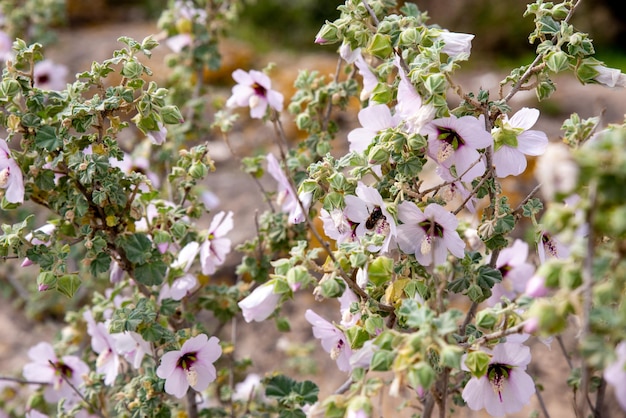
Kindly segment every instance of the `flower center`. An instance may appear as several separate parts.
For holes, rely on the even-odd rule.
[[[9,167],[7,167],[0,171],[0,186],[1,188],[5,188],[7,186],[10,175],[10,171]]]
[[[448,144],[452,146],[453,150],[457,150],[461,146],[465,144],[465,143],[461,136],[455,131],[449,128],[439,127],[437,132],[439,133],[438,138],[439,140]]]
[[[544,233],[542,236],[542,241],[545,251],[549,253],[552,257],[557,257],[557,248],[555,243],[552,239],[548,234]]]
[[[197,353],[195,352],[191,352],[185,354],[180,357],[177,363],[177,367],[179,367],[186,371],[190,370],[193,365],[197,360]]]
[[[442,225],[441,225],[436,222],[430,220],[426,220],[417,224],[424,230],[428,236],[433,237],[437,237],[442,238],[444,233],[444,229]]]
[[[508,264],[505,264],[499,268],[499,272],[500,271],[503,278],[507,276],[507,274],[514,268]]]
[[[335,347],[333,347],[330,353],[331,359],[336,360],[340,355],[345,345],[345,343],[343,339],[339,339]]]
[[[502,393],[504,386],[505,382],[509,379],[512,368],[511,366],[503,364],[492,364],[488,366],[488,371],[487,375],[490,382],[494,391],[498,396],[501,403],[503,401],[502,397]]]
[[[267,91],[267,89],[259,84],[255,82],[251,86],[254,91],[256,96],[266,97]]]

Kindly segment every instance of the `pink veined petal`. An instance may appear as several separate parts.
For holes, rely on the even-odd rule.
[[[549,140],[547,136],[544,132],[535,130],[528,130],[518,135],[518,145],[517,149],[527,155],[537,156],[543,154],[547,148]]]
[[[357,152],[364,152],[371,143],[376,133],[366,128],[356,128],[349,132],[347,138],[350,145],[349,150]]]
[[[374,89],[378,83],[378,79],[376,77],[372,72],[369,67],[369,66],[362,56],[363,55],[359,55],[355,61],[355,65],[358,69],[363,79],[363,91],[367,94],[371,93]]]
[[[260,71],[254,70],[250,70],[249,75],[250,73],[250,78],[253,82],[250,84],[256,83],[266,89],[266,91],[270,91],[271,87],[271,81],[269,77],[264,73]]]
[[[528,282],[535,272],[535,268],[532,264],[524,262],[524,263],[516,266],[511,269],[506,276],[506,279],[511,281],[513,285],[513,289],[518,293],[523,293],[525,290]]]
[[[346,207],[344,211],[345,216],[351,221],[356,222],[363,223],[369,216],[366,203],[358,197],[351,195],[345,196]]]
[[[521,370],[515,368],[510,371],[509,377],[504,385],[502,393],[502,398],[506,413],[515,413],[520,411],[525,405],[529,403],[530,399],[535,392],[535,385],[532,379],[528,374]]]
[[[524,130],[530,129],[537,121],[540,115],[540,113],[538,109],[524,107],[514,114],[514,116],[509,119],[509,123],[512,127],[521,128]]]
[[[493,417],[504,417],[506,414],[506,407],[505,403],[500,400],[499,394],[495,393],[491,387],[489,393],[482,394],[485,398],[484,403],[487,413]],[[491,386],[491,383],[488,384]]]
[[[170,375],[165,379],[165,389],[166,393],[170,394],[180,399],[185,395],[189,387],[189,383],[185,371],[179,368],[177,369]]]
[[[445,263],[447,259],[448,249],[446,243],[443,239],[437,237],[437,238],[432,239],[431,248],[431,254],[424,254],[425,257],[430,257],[435,266],[440,265]]]
[[[360,198],[367,203],[371,203],[371,204],[380,206],[382,208],[386,207],[385,206],[384,202],[379,192],[373,187],[364,185],[364,184],[359,182],[359,183],[356,189],[356,195]]]
[[[526,157],[517,149],[504,145],[494,153],[493,160],[495,167],[497,177],[506,177],[510,175],[516,176],[524,172],[527,166]]]
[[[484,376],[479,379],[474,377],[469,380],[462,393],[462,396],[469,408],[475,411],[481,410],[485,407],[486,395],[493,391],[490,383],[487,377]]]
[[[412,84],[403,72],[401,72],[401,79],[398,86],[398,92],[397,101],[398,99],[397,110],[403,118],[409,118],[419,111],[422,105],[422,101],[421,97],[417,92]]]
[[[457,132],[461,137],[465,143],[465,145],[475,149],[480,149],[485,148],[493,144],[493,139],[490,133],[486,131],[483,120],[485,118],[476,118],[472,116],[462,116],[464,117],[457,118],[451,117],[442,119],[448,119],[447,125],[442,122],[439,126],[448,126]]]
[[[198,357],[202,359],[202,361],[208,363],[212,363],[216,361],[222,354],[222,349],[219,343],[219,339],[213,335],[206,343],[198,352]]]
[[[421,226],[409,224],[403,224],[398,226],[397,237],[397,241],[400,248],[404,253],[411,254],[416,254],[420,252],[420,246],[426,234]]]
[[[167,379],[174,373],[177,368],[178,361],[183,353],[179,350],[174,350],[166,353],[162,356],[160,360],[160,364],[156,370],[157,376],[162,379]]]
[[[241,69],[237,69],[232,73],[232,77],[238,84],[243,85],[251,86],[254,82],[253,78],[252,78],[251,74]]]
[[[232,230],[234,226],[233,218],[233,214],[232,210],[227,213],[222,211],[216,215],[213,219],[211,224],[208,230],[216,237],[222,237]]]
[[[216,379],[216,369],[214,365],[210,363],[206,363],[203,361],[198,361],[193,364],[192,369],[194,371],[197,373],[197,380],[196,384],[191,387],[197,391],[203,391],[208,388],[209,384]]]
[[[444,234],[443,239],[444,243],[450,253],[458,258],[463,258],[465,255],[464,248],[465,250],[465,242],[463,241],[455,230],[447,231],[444,228]]]
[[[278,112],[281,112],[283,109],[283,104],[284,98],[282,94],[276,91],[272,90],[268,90],[267,95],[267,100],[270,106],[271,107]]]
[[[531,359],[530,348],[519,343],[510,342],[497,345],[493,350],[493,357],[490,363],[497,364],[506,364],[518,367],[525,367],[530,363]]]
[[[173,268],[179,268],[186,272],[189,270],[199,252],[200,248],[200,243],[193,241],[190,242],[180,251],[177,259],[172,265]]]
[[[361,125],[369,130],[377,132],[394,126],[393,122],[394,122],[389,108],[383,104],[378,104],[369,106],[360,110],[358,114],[358,118]]]
[[[526,262],[528,256],[529,248],[528,244],[520,239],[516,239],[511,247],[505,249],[501,252],[496,264],[496,267],[499,268],[506,264],[513,266],[520,265]]]
[[[449,167],[453,163],[455,164],[457,177],[461,176],[460,180],[467,182],[470,182],[474,179],[484,174],[486,168],[484,163],[482,160],[472,166],[472,164],[480,158],[480,154],[475,149],[465,146],[456,149],[454,157],[447,160],[441,165]]]
[[[255,321],[259,322],[268,318],[274,311],[280,299],[280,295],[273,293],[273,284],[265,284],[257,288],[249,295],[238,303],[238,305],[242,311],[245,321],[248,322]]]
[[[165,42],[170,49],[176,53],[180,53],[183,49],[185,47],[191,44],[192,40],[191,35],[184,33],[186,34],[180,34],[167,38]]]
[[[206,334],[200,334],[196,336],[189,339],[185,342],[181,348],[181,354],[185,354],[199,351],[208,343],[208,338]]]
[[[403,201],[398,207],[398,217],[402,222],[407,223],[414,224],[418,224],[422,222],[427,219],[426,215],[413,203],[407,201]]]
[[[246,85],[236,84],[232,89],[232,94],[226,102],[226,106],[230,108],[237,107],[247,107],[249,104],[250,97],[254,94],[254,90],[250,86]]]
[[[262,119],[265,115],[267,110],[268,104],[267,99],[263,98],[260,98],[258,104],[255,106],[250,108],[250,116],[253,118]]]

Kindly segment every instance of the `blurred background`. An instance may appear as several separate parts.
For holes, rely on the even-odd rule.
[[[476,34],[473,52],[482,59],[495,59],[496,52],[499,60],[504,58],[519,59],[532,54],[534,48],[524,41],[533,27],[532,18],[519,19],[526,8],[527,0],[422,0],[414,2],[422,10],[427,10],[432,22],[456,32],[470,32]],[[338,16],[337,6],[344,3],[339,0],[247,0],[236,36],[251,43],[262,52],[275,48],[300,50],[305,49],[321,49],[312,42],[320,26],[326,19],[333,20]],[[626,60],[626,20],[622,0],[584,0],[572,21],[579,30],[590,33],[602,60],[615,67]],[[157,19],[167,0],[92,0],[88,2],[81,0],[68,0],[68,22],[70,26],[94,25],[111,21],[145,21]]]

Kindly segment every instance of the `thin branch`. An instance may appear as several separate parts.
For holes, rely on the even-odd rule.
[[[8,376],[1,376],[0,374],[0,381],[8,381],[20,384],[37,385],[48,385],[51,383],[49,382],[44,382],[32,381],[24,379]]]
[[[362,0],[362,3],[365,7],[372,18],[375,24],[375,26],[378,26],[380,22],[379,21],[376,15],[371,7],[368,3],[367,0]]]
[[[542,396],[541,393],[541,391],[536,388],[535,393],[537,397],[540,407],[545,418],[550,418],[550,416]]]

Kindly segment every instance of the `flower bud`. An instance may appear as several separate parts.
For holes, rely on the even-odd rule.
[[[203,178],[208,174],[208,170],[205,164],[204,164],[200,162],[194,162],[190,168],[188,172],[191,177],[195,179],[199,179]]]
[[[380,145],[375,145],[370,151],[368,155],[368,160],[369,164],[373,165],[377,165],[386,163],[389,161],[390,155],[388,151],[384,147]]]
[[[339,30],[337,26],[329,22],[327,22],[319,31],[315,38],[315,43],[320,44],[330,44],[335,43],[339,41]]]
[[[121,73],[122,75],[130,79],[135,79],[140,78],[144,70],[143,66],[139,63],[135,61],[129,61],[124,64]]]

